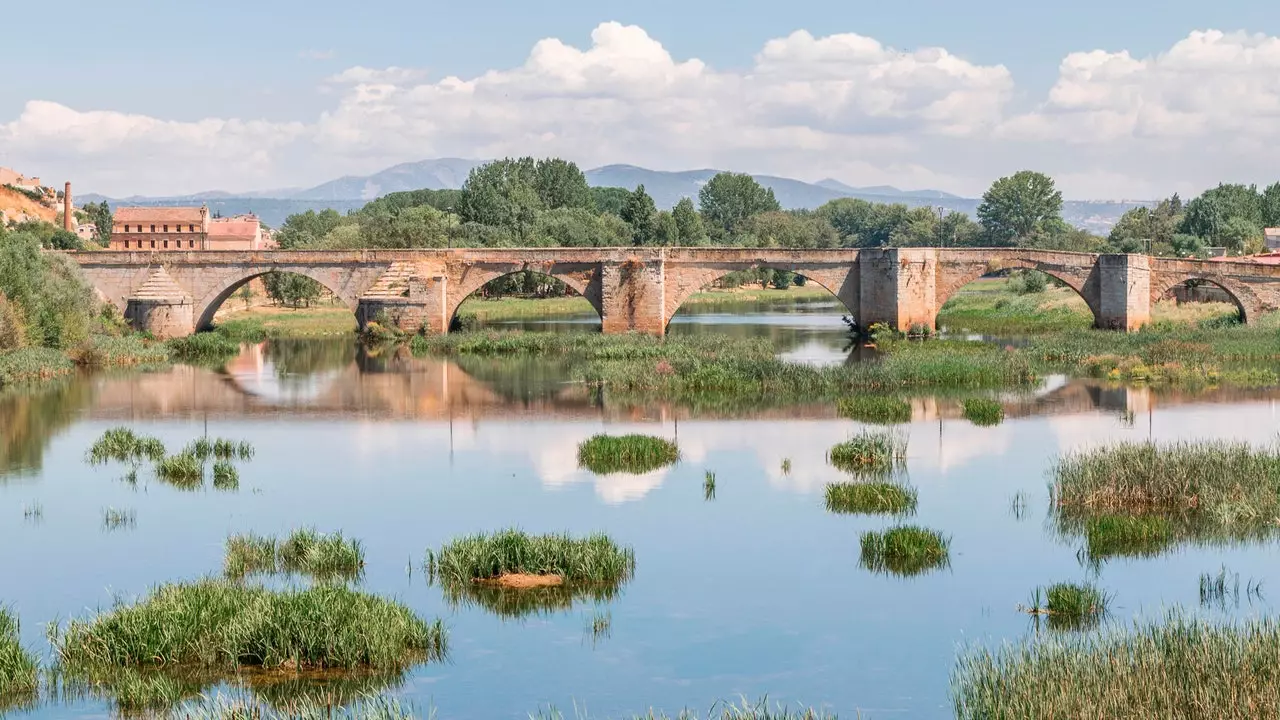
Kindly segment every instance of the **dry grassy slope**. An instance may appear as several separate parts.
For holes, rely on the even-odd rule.
[[[24,215],[31,217],[35,217],[50,223],[55,222],[58,210],[35,202],[23,194],[6,187],[0,185],[0,209],[9,219],[18,220]]]

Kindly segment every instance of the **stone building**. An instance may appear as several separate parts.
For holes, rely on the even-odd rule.
[[[31,177],[25,176],[9,168],[4,167],[0,167],[0,185],[12,185],[23,189],[34,190],[42,187],[41,182],[39,177]]]
[[[208,207],[120,207],[115,210],[110,245],[111,250],[203,250],[209,233],[210,220]]]
[[[214,218],[209,225],[209,232],[205,249],[212,250],[255,250],[270,249],[274,247],[269,235],[264,230],[258,218],[253,215],[242,215],[230,218]]]
[[[1280,227],[1275,228],[1268,228],[1264,229],[1264,233],[1265,245],[1268,250],[1274,252],[1280,249]]]

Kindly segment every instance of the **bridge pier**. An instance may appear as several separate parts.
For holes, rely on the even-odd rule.
[[[1098,302],[1095,321],[1096,327],[1104,329],[1135,331],[1150,322],[1151,308],[1150,277],[1150,258],[1144,255],[1124,254],[1099,255],[1096,270],[1098,277]]]
[[[879,322],[904,331],[916,327],[935,328],[938,305],[936,301],[937,261],[937,250],[933,248],[877,248],[860,250],[858,255],[859,295],[856,311],[858,324],[865,329]]]
[[[359,298],[356,314],[359,331],[363,331],[370,322],[385,323],[403,332],[412,333],[422,331],[428,334],[442,334],[448,332],[446,312],[447,279],[442,276],[425,278],[415,275],[406,279],[407,290],[401,294],[371,294]]]

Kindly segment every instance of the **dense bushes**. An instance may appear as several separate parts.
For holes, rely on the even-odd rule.
[[[0,292],[7,300],[8,310],[0,309],[0,350],[22,345],[60,349],[69,349],[87,338],[91,328],[97,304],[92,291],[81,277],[74,263],[61,255],[42,252],[39,240],[28,233],[4,233],[0,230]]]

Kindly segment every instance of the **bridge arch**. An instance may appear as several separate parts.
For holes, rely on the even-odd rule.
[[[1081,256],[1088,259],[1077,266],[1056,262],[1055,253],[1045,252],[1046,257],[1040,257],[1038,253],[1022,253],[1013,251],[1009,254],[996,256],[985,262],[939,267],[935,293],[935,305],[939,312],[950,298],[963,287],[987,275],[1006,270],[1018,269],[1039,271],[1057,280],[1074,291],[1087,304],[1093,319],[1093,324],[1097,327],[1100,316],[1100,301],[1095,270],[1097,256]]]
[[[1153,305],[1160,300],[1172,289],[1189,281],[1197,280],[1209,283],[1219,288],[1229,297],[1240,313],[1240,321],[1246,325],[1255,322],[1261,314],[1263,306],[1260,300],[1248,286],[1218,273],[1198,272],[1163,274],[1152,278],[1151,287],[1151,301]]]
[[[687,300],[704,288],[735,272],[766,269],[793,273],[826,290],[836,299],[852,318],[858,319],[858,279],[857,266],[850,263],[835,265],[817,265],[810,263],[763,260],[721,264],[708,264],[696,267],[681,268],[674,276],[668,276],[664,313],[664,327],[668,326]]]
[[[457,283],[448,290],[445,318],[445,328],[451,327],[462,303],[490,282],[522,272],[527,272],[561,281],[588,302],[603,322],[601,286],[598,263],[476,263],[466,268]]]
[[[286,266],[256,267],[239,274],[221,278],[199,298],[195,300],[196,317],[195,326],[196,331],[211,329],[215,315],[224,302],[242,287],[251,281],[274,272],[297,274],[309,278],[324,287],[345,304],[354,314],[358,304],[358,296],[349,297],[343,293],[343,288],[332,286],[332,278],[325,273],[304,265],[294,266]]]

